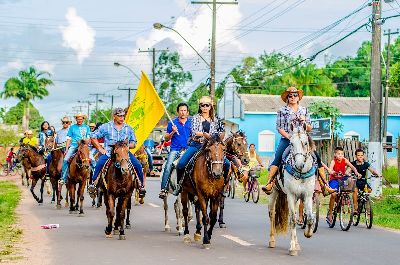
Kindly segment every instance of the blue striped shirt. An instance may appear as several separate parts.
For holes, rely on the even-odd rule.
[[[111,149],[110,145],[112,145],[120,141],[123,141],[128,140],[128,143],[136,143],[136,137],[134,133],[134,130],[128,125],[124,123],[122,127],[118,130],[114,124],[114,120],[109,122],[102,125],[95,131],[91,134],[91,138],[97,139],[102,138],[104,138],[104,147],[107,152],[107,155],[110,156]]]

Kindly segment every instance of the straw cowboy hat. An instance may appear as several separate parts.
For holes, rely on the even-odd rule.
[[[24,133],[26,133],[26,135],[33,135],[33,134],[32,130],[28,130]]]
[[[211,97],[207,96],[202,96],[199,101],[199,104],[208,104],[213,105],[213,101],[212,101]]]
[[[66,122],[71,123],[71,120],[67,117],[66,116],[61,119],[62,122]]]
[[[305,93],[301,90],[299,90],[295,87],[290,87],[285,90],[287,91],[284,91],[281,95],[281,99],[285,102],[287,102],[287,98],[290,93],[297,93],[299,97],[299,100],[301,100],[304,94]]]
[[[96,124],[92,122],[93,123],[89,123],[89,127],[96,127]]]
[[[86,119],[86,115],[85,115],[81,112],[77,113],[79,114],[74,115],[74,117],[75,119],[79,117],[84,117],[82,118]]]

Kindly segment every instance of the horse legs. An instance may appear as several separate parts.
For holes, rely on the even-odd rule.
[[[210,225],[209,229],[207,233],[208,233],[209,240],[211,240],[213,229],[215,225],[217,220],[218,208],[220,204],[221,200],[222,199],[213,199],[210,203],[210,209],[211,207],[210,216]]]
[[[129,199],[131,196],[131,194],[128,194],[118,200],[118,204],[117,209],[119,208],[120,211],[116,213],[119,215],[120,222],[119,233],[119,240],[125,240],[126,238],[124,230],[125,211],[126,210]]]
[[[34,191],[34,189],[37,183],[37,180],[36,179],[32,179],[32,182],[30,190],[34,198],[38,203],[39,201],[39,199],[36,195]]]
[[[118,235],[119,233],[119,227],[121,226],[121,222],[120,215],[122,204],[122,197],[119,197],[117,200],[116,212],[114,224],[114,232],[113,230],[114,235]]]
[[[187,192],[183,191],[182,190],[181,197],[182,211],[184,219],[185,224],[184,237],[184,242],[187,243],[191,243],[190,234],[189,236],[188,219],[188,196]]]
[[[68,185],[69,196],[70,202],[70,208],[69,212],[70,214],[75,212],[75,194],[76,190],[75,192],[76,187],[75,184],[70,183],[66,184]]]
[[[276,244],[275,237],[276,232],[275,229],[275,217],[276,211],[275,213],[276,206],[276,202],[278,194],[278,193],[275,189],[270,196],[269,209],[270,227],[269,247],[270,248],[275,248]]]
[[[166,232],[170,232],[171,230],[171,228],[169,224],[168,211],[168,199],[166,195],[163,200],[164,216],[164,231]],[[176,201],[174,205],[174,206],[177,219],[178,221],[178,213],[176,211]],[[178,226],[177,229],[179,232]]]
[[[225,197],[223,196],[221,196],[221,199],[219,203],[220,203],[220,209],[218,221],[219,223],[219,227],[222,228],[226,228],[226,224],[224,223],[223,218],[224,205]]]
[[[69,192],[68,185],[67,183],[66,189],[66,193],[65,204],[65,208],[68,208],[69,206],[69,202],[68,204],[69,198]],[[62,187],[61,188],[62,190]]]
[[[201,230],[202,228],[201,221],[200,206],[197,201],[195,204],[196,220],[196,231],[194,235],[194,240],[196,241],[200,241],[201,237]]]
[[[202,218],[204,232],[203,237],[203,244],[204,248],[208,249],[210,244],[210,240],[209,238],[207,228],[208,230],[208,225],[210,222],[207,212],[207,202],[205,198],[203,196],[199,195],[198,197],[198,201],[200,206],[203,217]]]
[[[313,234],[314,218],[312,210],[312,200],[313,200],[312,196],[309,196],[309,195],[305,197],[305,201],[304,204],[307,217],[307,223],[304,232],[305,237],[310,238]]]
[[[127,229],[131,229],[130,217],[132,198],[132,196],[129,196],[126,208],[127,210],[126,222],[125,227]]]
[[[44,187],[46,180],[45,182],[45,178],[41,178],[41,182],[40,195],[41,193],[40,200],[38,202],[39,204],[43,203],[43,197]]]
[[[84,197],[85,187],[86,182],[84,181],[79,184],[79,188],[78,193],[80,206],[79,208],[79,212],[80,216],[83,216],[84,215],[83,206]]]
[[[108,220],[108,224],[105,230],[106,238],[112,238],[112,224],[115,214],[115,199],[113,195],[109,194],[106,196],[105,202],[107,210],[106,211],[107,216]]]
[[[298,255],[299,247],[296,230],[296,197],[293,195],[289,194],[287,195],[287,199],[289,210],[289,226],[291,234],[291,238],[289,251],[289,255],[293,256],[297,256]]]
[[[103,193],[101,189],[99,187],[97,190],[97,206],[95,207],[100,208],[102,206],[103,198]]]

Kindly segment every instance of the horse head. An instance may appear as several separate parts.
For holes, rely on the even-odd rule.
[[[115,144],[116,145],[111,145],[112,149],[111,153],[111,157],[114,162],[115,167],[120,169],[123,175],[125,175],[129,173],[130,172],[129,167],[130,160],[129,156],[129,152],[128,143],[125,139],[125,141],[120,141]]]
[[[50,151],[54,149],[55,141],[55,137],[53,136],[46,136],[44,146],[44,150],[47,151],[45,152]]]
[[[88,144],[87,143],[85,140],[81,140],[79,143],[79,144],[77,152],[77,164],[79,168],[83,168],[87,171],[90,167],[90,157],[89,153],[90,153]]]
[[[291,152],[292,158],[294,162],[294,165],[297,171],[301,172],[305,169],[311,168],[312,162],[311,154],[313,150],[313,143],[311,139],[307,133],[305,124],[297,127],[291,126],[291,131],[292,131],[290,140],[291,148]]]
[[[226,146],[229,152],[238,157],[244,165],[246,165],[250,162],[249,156],[247,151],[248,149],[248,145],[246,136],[244,132],[243,131],[239,131],[234,133],[228,139],[227,137]]]
[[[206,162],[209,174],[217,178],[221,177],[223,174],[223,168],[225,152],[225,145],[218,135],[213,135],[212,137],[205,142],[204,149],[206,160]]]
[[[21,144],[19,149],[18,150],[16,154],[15,161],[16,163],[20,163],[26,155],[25,154],[25,153],[27,149],[27,145],[25,144]]]

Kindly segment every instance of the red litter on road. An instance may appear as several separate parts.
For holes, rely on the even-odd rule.
[[[48,229],[59,228],[60,225],[58,224],[48,224],[44,225],[41,225],[41,228],[44,229]]]

